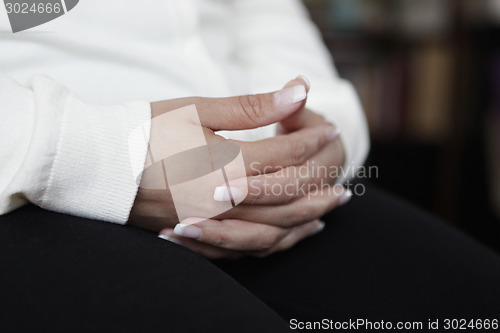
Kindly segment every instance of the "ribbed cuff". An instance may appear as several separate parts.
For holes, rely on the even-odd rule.
[[[138,189],[138,182],[133,171],[140,169],[144,166],[149,139],[151,111],[149,102],[133,102],[121,105],[106,106],[86,104],[73,95],[69,95],[66,100],[56,155],[51,169],[47,187],[39,205],[47,209],[88,218],[123,224],[127,221]],[[142,126],[145,135],[141,137],[131,136],[132,131]]]

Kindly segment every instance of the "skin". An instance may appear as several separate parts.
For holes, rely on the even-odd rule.
[[[171,196],[168,190],[147,190],[140,187],[131,214],[129,224],[157,231],[163,236],[211,259],[228,258],[238,258],[244,255],[263,256],[288,249],[303,239],[320,232],[325,224],[318,219],[339,204],[345,191],[342,187],[334,189],[320,186],[332,185],[335,180],[322,175],[298,177],[297,168],[308,168],[312,165],[330,167],[343,165],[344,155],[341,140],[336,137],[332,142],[331,135],[336,129],[321,116],[305,108],[305,100],[291,105],[277,107],[273,101],[273,93],[217,99],[197,98],[185,98],[152,103],[152,117],[187,105],[196,104],[207,142],[217,142],[226,140],[213,132],[219,130],[249,129],[279,122],[277,137],[254,142],[243,142],[228,140],[240,146],[246,165],[248,194],[240,205],[212,219],[189,218],[180,222],[195,226],[202,231],[195,239],[173,234],[173,228],[178,222]],[[274,195],[264,191],[266,186],[287,186],[295,191]],[[300,78],[289,82],[284,89],[303,84],[308,91],[307,83]],[[242,179],[233,179],[229,181],[231,187],[243,186]],[[317,185],[315,189],[307,193],[298,190],[302,186]]]

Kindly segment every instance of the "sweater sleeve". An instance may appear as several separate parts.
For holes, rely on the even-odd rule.
[[[340,78],[335,70],[331,56],[323,43],[319,32],[308,16],[307,11],[298,0],[256,0],[252,1],[232,1],[233,13],[229,24],[235,44],[234,49],[234,59],[245,68],[243,76],[247,82],[247,90],[254,92],[271,91],[278,89],[286,82],[301,74],[306,76],[312,84],[306,107],[320,114],[340,128],[345,154],[345,164],[342,172],[344,176],[342,180],[352,178],[358,168],[365,160],[369,147],[368,131],[365,117],[356,92],[350,83]],[[269,128],[265,130],[258,129],[259,136],[269,136],[270,132]]]
[[[34,76],[28,86],[22,86],[7,76],[0,74],[0,172],[0,214],[4,214],[30,202],[50,210],[88,218],[123,224],[127,221],[139,184],[133,172],[144,165],[150,131],[145,130],[145,137],[139,138],[130,135],[136,128],[150,123],[150,103],[140,101],[108,106],[87,104],[60,84],[44,76]]]

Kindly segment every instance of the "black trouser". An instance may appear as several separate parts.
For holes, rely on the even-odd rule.
[[[327,226],[323,232],[302,242],[291,250],[262,259],[248,258],[236,261],[211,262],[192,252],[143,230],[53,213],[29,205],[0,218],[0,332],[62,331],[67,332],[143,332],[154,331],[177,332],[275,332],[288,331],[292,318],[294,323],[327,319],[339,322],[362,319],[372,322],[391,321],[395,326],[398,321],[422,322],[425,330],[429,320],[441,319],[439,325],[443,329],[444,319],[500,319],[500,259],[496,254],[450,227],[409,205],[370,187],[365,196],[355,198],[346,206],[335,210],[325,218]]]

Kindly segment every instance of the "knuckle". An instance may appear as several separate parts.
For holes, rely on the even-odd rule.
[[[283,186],[284,190],[283,191],[285,195],[282,198],[282,203],[289,203],[295,200],[299,196],[301,195],[304,190],[306,183],[304,179],[301,175],[297,175],[295,169],[291,169],[293,172],[293,174],[289,176]]]
[[[313,167],[308,165],[304,167],[302,166],[296,167],[295,176],[298,188],[300,186],[306,187],[310,184],[312,180],[315,175],[312,169],[312,168]]]
[[[266,233],[262,233],[258,240],[256,244],[258,252],[259,251],[263,251],[271,249],[274,245],[276,245],[279,239],[278,237],[275,233],[267,232]]]
[[[250,192],[248,193],[252,193],[248,196],[247,195],[248,200],[248,204],[252,205],[259,204],[265,201],[266,195],[264,190],[258,189],[260,190]]]
[[[267,192],[266,185],[264,182],[255,180],[250,180],[249,187],[249,189],[247,197],[248,204],[257,204],[261,203],[266,200]]]
[[[293,202],[293,201],[297,199],[297,197],[301,195],[300,187],[295,183],[289,183],[290,187],[286,189],[285,195],[284,195],[280,197],[280,203],[283,204],[289,204]]]
[[[243,114],[250,120],[255,123],[258,123],[263,116],[263,111],[261,99],[255,95],[242,95],[244,96],[239,96],[238,100],[240,109]]]
[[[311,185],[310,187],[317,191],[319,191],[330,185],[330,179],[327,174],[326,176],[315,176],[315,177],[311,179]]]
[[[217,233],[213,240],[213,245],[217,246],[215,247],[225,248],[229,245],[230,241],[226,234],[222,232],[218,232],[220,233]]]
[[[326,135],[322,135],[321,137],[318,137],[314,139],[314,146],[316,149],[316,151],[320,150],[327,142],[328,139]]]
[[[301,206],[294,209],[294,210],[291,215],[290,218],[291,221],[296,224],[299,224],[310,219],[311,213],[311,209],[307,206]]]
[[[300,141],[295,141],[290,144],[291,153],[291,162],[294,164],[299,164],[303,163],[306,159],[307,155],[307,148],[305,143]]]

